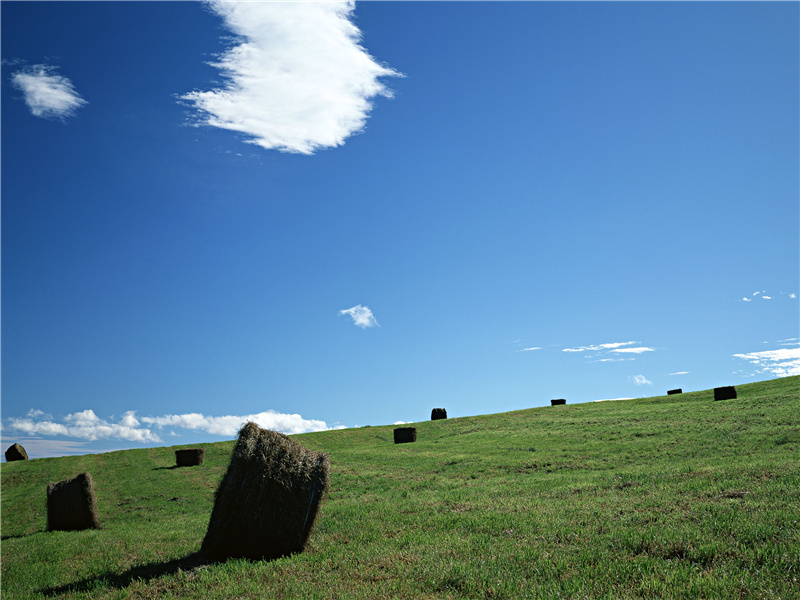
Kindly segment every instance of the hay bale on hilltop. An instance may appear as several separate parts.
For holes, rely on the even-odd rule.
[[[93,481],[88,472],[84,472],[71,479],[63,480],[57,483],[49,483],[47,490],[48,531],[60,530],[64,531],[88,529],[92,528],[96,529],[100,528],[97,505]]]
[[[677,388],[677,389],[668,390],[667,394],[669,395],[682,394],[682,390],[681,388]]]
[[[722,387],[714,388],[714,401],[722,400],[735,399],[737,398],[737,394],[734,386],[726,386]]]
[[[566,399],[552,399],[551,402],[551,406],[562,405],[566,405]]]
[[[394,444],[415,442],[417,437],[417,431],[415,427],[402,427],[394,429]]]
[[[18,443],[13,443],[5,452],[5,457],[8,462],[23,460],[28,460],[28,456],[23,446]]]
[[[261,428],[249,421],[241,430],[229,466],[216,491],[214,505],[200,553],[209,560],[223,560],[229,558],[272,559],[303,551],[316,519],[321,499],[329,487],[330,473],[330,462],[327,454],[311,451],[282,434]]]
[[[175,451],[176,463],[178,467],[193,466],[197,466],[202,464],[204,460],[205,450],[204,448],[193,448],[191,449],[180,449]]]
[[[431,415],[431,420],[447,419],[447,413],[446,409],[442,408],[433,408]]]

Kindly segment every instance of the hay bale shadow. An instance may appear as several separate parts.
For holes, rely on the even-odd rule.
[[[164,562],[156,562],[135,567],[119,574],[108,573],[61,586],[39,590],[45,597],[61,596],[65,594],[80,593],[96,589],[100,584],[116,589],[122,589],[139,580],[145,582],[159,577],[173,575],[181,571],[190,571],[209,564],[196,553],[184,557]]]
[[[200,552],[201,556],[210,560],[224,560],[230,558],[273,559],[303,551],[312,530],[321,501],[329,486],[330,462],[327,454],[311,451],[282,434],[261,428],[249,421],[241,430],[227,471],[219,485],[208,527]]]

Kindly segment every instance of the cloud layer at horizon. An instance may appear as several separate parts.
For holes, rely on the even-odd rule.
[[[779,377],[785,377],[789,376],[800,375],[800,348],[781,348],[781,349],[747,353],[733,354],[734,357],[750,362],[758,367],[756,373],[763,374],[770,374]]]
[[[210,64],[220,70],[226,85],[207,91],[193,91],[180,97],[198,110],[198,123],[243,133],[249,143],[289,153],[312,154],[319,149],[340,146],[346,138],[363,130],[374,97],[392,95],[378,78],[401,75],[394,70],[375,61],[359,43],[361,33],[350,19],[356,3],[349,1],[325,2],[247,2],[212,0],[206,4],[223,20],[225,28],[237,36],[236,41]]]
[[[25,418],[9,418],[3,422],[3,432],[13,431],[28,435],[61,436],[92,441],[103,439],[113,439],[144,443],[164,441],[155,429],[161,432],[165,430],[170,435],[175,435],[175,429],[183,429],[231,438],[235,437],[239,429],[249,420],[262,427],[287,434],[295,434],[333,429],[323,421],[303,418],[298,414],[283,414],[271,410],[255,414],[212,416],[199,413],[171,414],[154,417],[136,417],[135,411],[127,411],[117,422],[101,419],[90,409],[66,415],[59,420],[39,410],[29,410]]]
[[[33,115],[42,118],[51,118],[62,119],[74,115],[76,110],[88,103],[78,93],[70,80],[64,76],[58,75],[56,67],[43,64],[37,64],[22,69],[13,73],[11,77],[11,84],[23,93],[23,99]]]

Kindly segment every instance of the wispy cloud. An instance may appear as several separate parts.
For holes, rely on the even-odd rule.
[[[650,352],[655,350],[654,348],[644,347],[635,347],[633,348],[620,348],[611,350],[611,352],[619,353],[640,354],[646,352]]]
[[[529,348],[525,348],[518,350],[516,351],[518,352],[524,352],[540,350],[543,348],[539,347],[527,347]]]
[[[78,108],[88,103],[78,93],[70,80],[64,76],[58,75],[56,67],[41,64],[26,67],[13,73],[11,77],[11,84],[23,93],[24,100],[33,115],[41,118],[62,119],[74,115]]]
[[[780,377],[800,375],[800,348],[782,348],[780,349],[738,354],[733,354],[734,357],[750,362],[758,367],[757,373],[774,375]]]
[[[638,386],[647,385],[652,385],[652,382],[642,375],[637,375],[629,377],[629,378],[634,384]]]
[[[568,352],[574,352],[595,351],[616,349],[621,347],[639,343],[634,341],[629,342],[609,343],[594,345],[572,348],[566,348],[561,351]]]
[[[350,19],[355,6],[353,1],[299,2],[260,2],[212,0],[206,4],[222,19],[225,27],[237,36],[236,41],[211,64],[219,69],[225,82],[223,87],[206,91],[194,91],[180,97],[198,109],[198,123],[243,133],[249,143],[290,153],[312,154],[318,149],[341,146],[346,138],[362,130],[372,106],[371,98],[392,95],[379,79],[388,76],[401,76],[398,72],[375,61],[360,44],[361,33]]]
[[[352,318],[355,325],[362,328],[374,327],[379,325],[371,310],[367,307],[359,304],[348,309],[340,310],[339,312],[339,316],[348,315]]]
[[[691,373],[687,371],[681,371],[679,372],[670,373],[669,375],[672,376],[683,375]]]
[[[767,290],[762,290],[753,293],[749,296],[742,297],[740,301],[745,302],[751,302],[755,299],[759,298],[763,300],[772,300],[776,298],[774,295],[767,295]],[[777,298],[784,299],[797,299],[797,294],[793,292],[780,292]]]

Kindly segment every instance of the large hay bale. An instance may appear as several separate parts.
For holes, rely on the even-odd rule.
[[[737,398],[737,394],[734,386],[726,386],[722,387],[714,388],[714,401],[722,400],[735,399]]]
[[[415,442],[417,437],[417,432],[415,427],[403,427],[399,428],[394,428],[394,444]]]
[[[562,405],[566,405],[566,399],[552,399],[551,402],[551,406]]]
[[[272,559],[303,551],[316,519],[321,499],[329,487],[330,473],[330,462],[327,454],[310,451],[283,434],[261,428],[249,421],[241,430],[227,471],[220,483],[215,495],[215,502],[200,553],[209,560],[223,560],[229,558]]]
[[[433,408],[431,415],[431,420],[447,419],[447,413],[446,409],[442,408]]]
[[[71,479],[63,480],[57,483],[49,483],[47,490],[47,501],[48,529],[67,531],[93,528],[100,529],[98,513],[93,481],[89,473],[84,472]]]
[[[682,394],[682,390],[681,388],[677,388],[677,389],[668,390],[667,394],[669,395]]]
[[[5,452],[5,457],[8,462],[22,460],[28,460],[28,456],[23,446],[18,443],[14,443],[13,445],[8,448]]]
[[[201,465],[204,462],[205,448],[193,448],[191,449],[180,449],[175,451],[176,463],[178,467]]]

